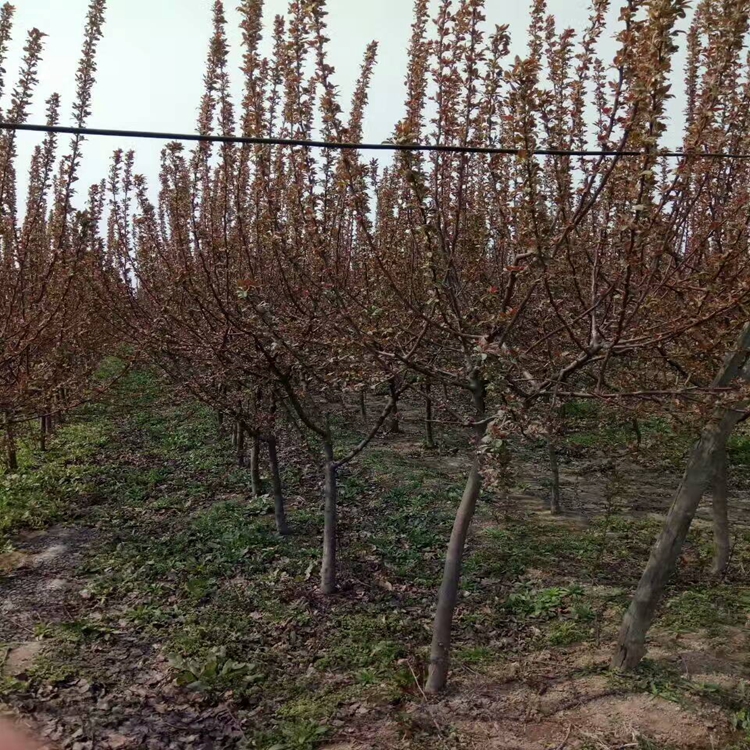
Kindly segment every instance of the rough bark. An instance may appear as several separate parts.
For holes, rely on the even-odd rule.
[[[446,685],[450,663],[450,656],[452,623],[458,596],[463,558],[466,541],[481,489],[479,445],[485,430],[484,426],[477,428],[477,447],[470,471],[455,519],[446,555],[443,574],[433,627],[428,677],[425,687],[426,692],[432,694],[440,692]],[[472,391],[477,421],[481,424],[485,414],[484,385],[477,374],[472,380]]]
[[[320,592],[328,596],[336,591],[337,521],[337,469],[335,464],[333,447],[330,441],[324,441],[324,529]]]
[[[716,452],[712,502],[714,541],[714,555],[712,567],[712,574],[717,577],[722,577],[726,571],[729,562],[730,550],[730,542],[728,512],[728,466],[726,446],[719,446]]]
[[[279,465],[276,438],[272,436],[267,441],[273,493],[276,525],[278,533],[283,536],[290,533],[286,517],[285,507]]]
[[[724,447],[732,431],[748,407],[746,401],[718,412],[704,428],[699,440],[691,452],[686,469],[660,535],[653,548],[630,605],[624,617],[612,662],[613,668],[633,670],[645,655],[645,637],[655,615],[656,609],[669,577],[674,569],[699,502],[714,476],[716,451]],[[722,368],[713,382],[713,387],[726,387],[739,377],[746,381],[750,380],[750,364],[747,359],[750,352],[750,324],[745,324],[736,347],[727,357]]]
[[[250,459],[251,487],[253,495],[257,497],[263,494],[263,486],[260,471],[260,442],[257,437],[253,437]]]
[[[559,472],[558,457],[556,442],[554,436],[550,435],[547,441],[551,480],[550,510],[552,514],[557,514],[561,513],[561,493]]]

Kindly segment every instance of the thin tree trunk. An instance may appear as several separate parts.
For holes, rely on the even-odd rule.
[[[258,438],[254,435],[252,445],[250,459],[251,487],[253,495],[257,497],[263,494],[263,488],[260,470],[260,443]]]
[[[481,477],[479,469],[479,458],[477,454],[474,459],[454,523],[445,560],[443,576],[438,597],[438,603],[433,628],[428,679],[424,691],[432,694],[440,692],[446,685],[450,661],[452,622],[458,595],[464,550],[467,537],[481,488]]]
[[[246,467],[246,431],[244,426],[240,421],[237,424],[236,444],[237,454],[237,462],[239,467]]]
[[[286,517],[284,500],[279,465],[277,449],[277,442],[275,436],[271,436],[267,441],[273,491],[275,517],[277,530],[280,535],[284,536],[290,533]]]
[[[60,407],[59,411],[60,417],[60,423],[64,424],[66,420],[67,411],[68,407],[68,397],[67,390],[63,387],[60,392]]]
[[[631,424],[636,440],[636,450],[640,450],[642,439],[642,435],[638,418],[634,417],[631,422]]]
[[[700,439],[692,451],[686,470],[660,535],[652,550],[630,606],[624,617],[612,663],[615,668],[631,670],[637,666],[645,654],[645,636],[653,620],[657,606],[668,580],[674,569],[698,505],[714,474],[714,458],[716,450],[723,444],[742,415],[739,411],[730,410],[719,420],[713,420],[705,427]]]
[[[556,442],[554,436],[550,435],[547,440],[548,453],[552,484],[551,488],[550,509],[551,513],[556,515],[561,513],[561,493],[559,472],[558,457]]]
[[[47,448],[47,420],[46,416],[42,416],[39,421],[40,431],[39,436],[39,440],[40,448],[41,452],[45,452]]]
[[[452,623],[458,596],[463,558],[466,541],[481,489],[481,482],[479,444],[486,428],[477,426],[477,445],[472,465],[455,519],[446,555],[443,574],[433,627],[428,676],[424,691],[432,694],[440,692],[446,686],[450,662],[450,656]],[[477,373],[472,380],[472,391],[476,414],[477,422],[481,423],[484,418],[485,409],[484,396],[484,386]]]
[[[709,421],[692,451],[684,474],[660,535],[653,548],[630,605],[623,619],[612,664],[615,668],[632,670],[639,664],[645,653],[645,637],[654,617],[657,606],[669,577],[674,569],[699,502],[715,474],[717,449],[724,449],[732,431],[749,405],[746,401],[722,411]],[[727,387],[740,376],[746,383],[750,378],[750,322],[743,327],[735,348],[729,352],[721,369],[712,383],[712,387]]]
[[[334,459],[334,453],[332,443],[328,439],[324,444],[325,472],[324,495],[324,519],[323,552],[321,570],[321,581],[320,592],[327,596],[335,592],[336,584],[337,522],[337,471]]]
[[[67,419],[66,415],[67,413],[67,396],[64,388],[57,391],[56,399],[55,399],[57,407],[56,411],[58,424],[62,425],[65,424]],[[51,423],[50,425],[51,429],[53,426]]]
[[[368,422],[368,417],[366,395],[364,386],[359,393],[359,405],[360,415],[364,425],[367,426]]]
[[[723,576],[728,566],[730,551],[730,543],[728,513],[728,466],[726,445],[717,448],[715,460],[715,472],[713,482],[713,500],[712,504],[714,539],[714,555],[712,569],[713,575],[719,577]]]
[[[433,405],[431,395],[431,383],[428,381],[423,384],[423,390],[425,398],[425,413],[426,445],[427,449],[432,449],[436,448],[436,443],[434,437],[433,410]]]

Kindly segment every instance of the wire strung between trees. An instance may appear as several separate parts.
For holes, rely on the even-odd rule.
[[[208,143],[299,147],[338,150],[430,152],[466,154],[559,156],[580,157],[632,157],[645,156],[672,158],[744,159],[750,158],[750,153],[727,153],[721,152],[683,151],[597,150],[536,149],[530,152],[519,148],[405,143],[388,141],[380,143],[356,143],[321,141],[290,138],[184,134],[148,131],[60,126],[1,122],[0,127],[1,131],[18,131],[108,137],[162,140],[167,141],[192,141]]]

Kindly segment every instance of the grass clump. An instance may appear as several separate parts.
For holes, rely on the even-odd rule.
[[[723,626],[736,626],[744,624],[750,611],[750,588],[733,585],[711,585],[709,586],[695,587],[677,594],[667,601],[660,623],[664,627],[678,633],[695,632],[701,629],[706,629],[715,633]]]
[[[22,529],[39,529],[65,518],[95,496],[97,471],[93,458],[107,442],[111,429],[110,422],[99,420],[68,424],[61,427],[55,436],[49,451],[43,454],[27,448],[20,453],[19,469],[17,473],[0,475],[0,548],[8,543],[10,537]]]

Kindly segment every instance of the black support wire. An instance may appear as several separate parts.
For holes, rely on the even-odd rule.
[[[0,122],[0,130],[110,137],[145,139],[168,141],[192,141],[214,143],[275,146],[273,145],[339,150],[435,152],[466,154],[515,155],[526,153],[524,149],[482,146],[436,145],[394,142],[370,143],[355,143],[320,141],[288,138],[231,136],[169,133],[161,132],[45,125]],[[693,151],[687,152],[680,151],[603,150],[534,149],[531,153],[536,156],[605,157],[625,157],[652,156],[669,158],[750,159],[750,153],[732,153]]]

